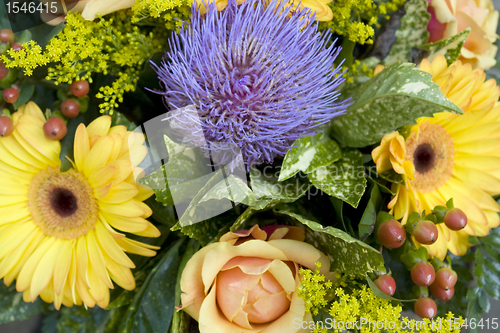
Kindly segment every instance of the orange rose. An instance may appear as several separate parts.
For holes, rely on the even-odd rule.
[[[494,9],[493,4],[491,0],[432,0],[429,5],[429,11],[431,14],[431,20],[428,26],[428,30],[430,33],[430,42],[434,42],[444,38],[450,37],[470,27],[471,31],[461,51],[460,61],[470,63],[474,68],[479,67],[484,69],[488,69],[496,64],[495,59],[497,48],[494,44],[497,38],[496,31],[499,18],[499,12]]]
[[[282,226],[268,226],[261,229],[257,225],[248,230],[228,233],[221,237],[220,241],[204,247],[189,260],[182,274],[181,283],[181,308],[199,322],[200,333],[258,333],[291,333],[301,331],[294,327],[294,321],[312,321],[310,313],[305,313],[305,303],[296,293],[300,284],[299,267],[305,267],[315,271],[317,262],[321,263],[320,273],[329,273],[330,261],[325,255],[313,246],[304,242],[304,230],[298,227]]]

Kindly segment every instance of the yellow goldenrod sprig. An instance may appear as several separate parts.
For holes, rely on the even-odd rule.
[[[375,32],[374,27],[380,28],[378,21],[379,15],[386,15],[387,13],[396,11],[406,0],[390,0],[386,1],[370,0],[337,0],[328,4],[332,10],[333,14],[333,20],[326,22],[320,22],[319,26],[321,30],[325,29],[329,29],[338,35],[345,36],[351,41],[361,44],[373,44],[372,38]]]
[[[177,30],[182,21],[188,20],[190,16],[190,0],[166,0],[162,1],[152,0],[137,0],[135,5],[132,8],[133,13],[132,22],[135,23],[150,18],[155,18],[153,19],[161,18],[165,23],[165,27],[169,30]]]
[[[462,317],[457,318],[449,311],[445,317],[434,318],[433,320],[425,319],[418,321],[401,316],[402,307],[388,299],[378,298],[367,285],[360,282],[355,277],[344,274],[336,274],[335,288],[332,283],[325,282],[325,276],[320,274],[319,269],[314,272],[301,268],[301,285],[298,292],[298,296],[304,299],[306,310],[317,316],[320,309],[325,308],[333,321],[317,322],[306,323],[313,333],[344,332],[347,323],[353,326],[355,322],[360,333],[393,333],[407,331],[417,331],[423,333],[460,333],[459,325],[464,322]],[[328,292],[334,287],[334,294],[333,301],[329,302],[330,296]]]
[[[325,297],[329,289],[331,289],[333,285],[331,281],[325,281],[325,276],[320,273],[319,269],[322,265],[318,262],[316,265],[317,269],[314,273],[308,269],[300,268],[299,272],[301,276],[301,284],[299,287],[298,296],[304,299],[305,303],[306,311],[310,312],[317,315],[320,308],[326,306],[327,304]]]
[[[92,82],[92,73],[99,73],[116,77],[115,81],[109,86],[101,87],[97,98],[103,98],[104,102],[100,104],[101,112],[113,113],[113,109],[123,100],[123,93],[135,90],[139,75],[145,63],[153,53],[162,51],[168,43],[169,32],[162,26],[158,27],[140,26],[134,25],[131,20],[132,11],[126,10],[116,12],[106,17],[93,21],[87,21],[78,13],[69,13],[66,17],[67,22],[65,28],[48,43],[44,50],[36,42],[32,41],[23,44],[23,49],[18,52],[9,49],[1,58],[8,68],[20,67],[24,69],[24,75],[32,75],[34,68],[49,65],[47,79],[54,81],[56,85],[60,83],[71,83],[76,80],[88,80]]]

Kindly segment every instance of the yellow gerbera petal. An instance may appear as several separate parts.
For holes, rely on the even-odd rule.
[[[23,300],[33,301],[39,296],[46,302],[53,302],[56,309],[74,304],[78,305],[108,307],[113,281],[129,291],[136,286],[130,268],[136,267],[124,251],[149,256],[155,255],[157,247],[127,239],[125,234],[116,231],[113,227],[148,237],[159,237],[159,231],[143,218],[152,214],[150,207],[141,202],[151,195],[151,191],[137,187],[132,169],[127,138],[131,138],[135,151],[142,153],[144,136],[133,136],[122,126],[110,128],[111,118],[107,116],[100,117],[87,127],[80,125],[75,134],[74,154],[75,158],[74,168],[64,172],[60,171],[60,142],[45,139],[42,128],[45,122],[45,118],[35,103],[20,108],[12,117],[16,128],[12,135],[0,139],[0,244],[0,277],[8,285],[17,280],[16,288],[23,293]],[[134,163],[140,163],[139,155],[135,154]]]
[[[109,116],[101,116],[93,121],[87,128],[88,133],[89,137],[91,137],[95,135],[104,136],[108,134],[111,124],[111,117]]]

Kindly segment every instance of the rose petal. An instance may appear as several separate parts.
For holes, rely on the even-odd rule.
[[[202,274],[203,284],[205,288],[205,293],[209,293],[208,292],[217,275],[227,262],[234,257],[246,257],[248,256],[266,259],[271,259],[288,260],[286,255],[280,250],[273,246],[268,242],[257,240],[250,240],[238,246],[232,246],[225,242],[219,243],[208,252],[203,263]],[[293,241],[297,247],[298,241]],[[274,242],[278,242],[283,240],[272,241]],[[306,244],[301,242],[300,242],[300,244]]]
[[[287,256],[287,260],[297,263],[308,268],[312,270],[316,270],[316,264],[318,261],[321,265],[320,272],[324,273],[329,271],[330,267],[330,261],[327,256],[310,244],[296,241],[292,240],[283,239],[281,240],[273,240],[266,242],[270,245],[280,250]]]
[[[251,275],[260,275],[267,271],[271,264],[272,260],[252,257],[235,257],[228,261],[223,267],[221,271],[229,270],[235,267],[239,267],[245,273]]]
[[[183,293],[181,296],[182,309],[187,312],[190,316],[196,320],[198,320],[201,305],[205,299],[205,295],[201,273],[202,267],[206,254],[212,249],[218,245],[218,243],[214,243],[203,248],[193,255],[186,265],[182,273],[180,284],[181,289]]]

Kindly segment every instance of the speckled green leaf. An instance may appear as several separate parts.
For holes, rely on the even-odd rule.
[[[179,248],[184,240],[179,240],[165,253],[163,257],[153,269],[137,294],[124,317],[121,329],[121,333],[136,332],[166,332],[170,326],[175,306],[174,302],[176,278],[179,264]]]
[[[165,142],[169,157],[168,161],[161,168],[140,180],[141,183],[148,186],[153,189],[159,202],[169,205],[177,204],[190,201],[195,196],[211,177],[212,168],[208,166],[206,160],[199,149],[194,149],[177,143],[171,140],[168,136],[164,136]]]
[[[295,148],[290,149],[287,153],[282,166],[279,178],[279,181],[283,181],[292,177],[300,171],[302,171],[307,174],[312,172],[320,167],[329,165],[334,162],[340,159],[342,155],[341,151],[337,143],[329,137],[328,133],[323,132],[312,136],[301,138],[295,141],[293,145]]]
[[[349,203],[352,207],[357,207],[366,187],[366,180],[364,174],[363,159],[362,155],[358,150],[352,149],[347,149],[343,151],[343,157],[338,161],[326,167],[320,168],[308,175],[313,185],[329,195],[337,198]]]
[[[407,0],[405,6],[406,14],[401,18],[399,27],[395,34],[397,39],[395,43],[392,46],[388,56],[384,59],[383,63],[387,66],[399,61],[406,62],[410,61],[411,51],[412,49],[423,45],[428,41],[429,35],[427,28],[430,19],[430,15],[427,11],[428,2],[425,0]]]
[[[25,303],[23,300],[22,293],[16,292],[15,283],[6,288],[3,282],[0,285],[0,324],[19,320],[23,320],[44,311],[44,303],[39,298],[33,303]]]
[[[280,182],[276,174],[272,172],[267,172],[265,168],[263,171],[253,168],[250,172],[250,181],[251,187],[257,199],[260,199],[254,204],[258,204],[261,206],[266,206],[270,201],[281,202],[292,202],[303,196],[310,187],[310,185],[307,179],[298,175],[284,181]],[[266,201],[263,204],[262,200]]]
[[[214,241],[218,241],[221,236],[228,231],[230,227],[238,217],[234,209],[232,209],[219,215],[194,224],[181,227],[180,223],[177,223],[171,230],[181,230],[181,232],[189,237],[198,240],[203,247]]]
[[[88,333],[106,333],[112,331],[116,332],[119,322],[117,324],[117,317],[120,317],[124,312],[123,308],[109,310],[105,310],[98,307],[90,308],[87,309],[83,306],[74,306],[70,308],[66,307],[62,307],[60,311],[56,311],[58,314],[56,325],[56,332],[63,333],[69,332]]]
[[[225,183],[224,173],[220,169],[219,172],[210,175],[211,177],[205,183],[205,184],[198,192],[191,201],[182,216],[181,216],[177,225],[184,227],[191,225],[193,225],[218,215],[233,208],[234,204],[229,199],[221,197],[220,199],[215,202],[211,200],[201,201],[205,196],[212,191],[212,189],[221,183]]]
[[[364,147],[379,142],[383,136],[405,125],[415,124],[415,119],[424,116],[431,116],[435,113],[445,111],[462,114],[461,109],[450,101],[441,93],[439,85],[433,82],[431,75],[417,69],[414,64],[404,63],[397,63],[385,69],[361,87],[356,100],[348,109],[346,115],[340,116],[333,120],[333,136],[341,143],[351,147]]]
[[[200,199],[199,203],[206,202],[210,200],[217,200],[228,199],[236,203],[242,203],[246,205],[252,205],[256,201],[256,197],[252,191],[243,180],[234,176],[235,175],[230,174],[214,186]]]
[[[359,275],[363,276],[368,272],[379,269],[383,267],[383,259],[380,252],[361,241],[352,237],[345,232],[332,227],[325,227],[318,223],[306,218],[294,211],[292,206],[288,205],[281,205],[274,210],[279,214],[285,214],[294,218],[301,223],[307,226],[306,231],[306,241],[316,247],[329,256],[332,264],[331,270],[338,270],[350,275]]]
[[[429,43],[422,46],[420,48],[431,52],[426,58],[427,60],[431,62],[439,55],[444,55],[447,61],[448,65],[458,60],[463,45],[471,30],[471,28],[469,28],[453,36],[449,37],[433,43]]]

